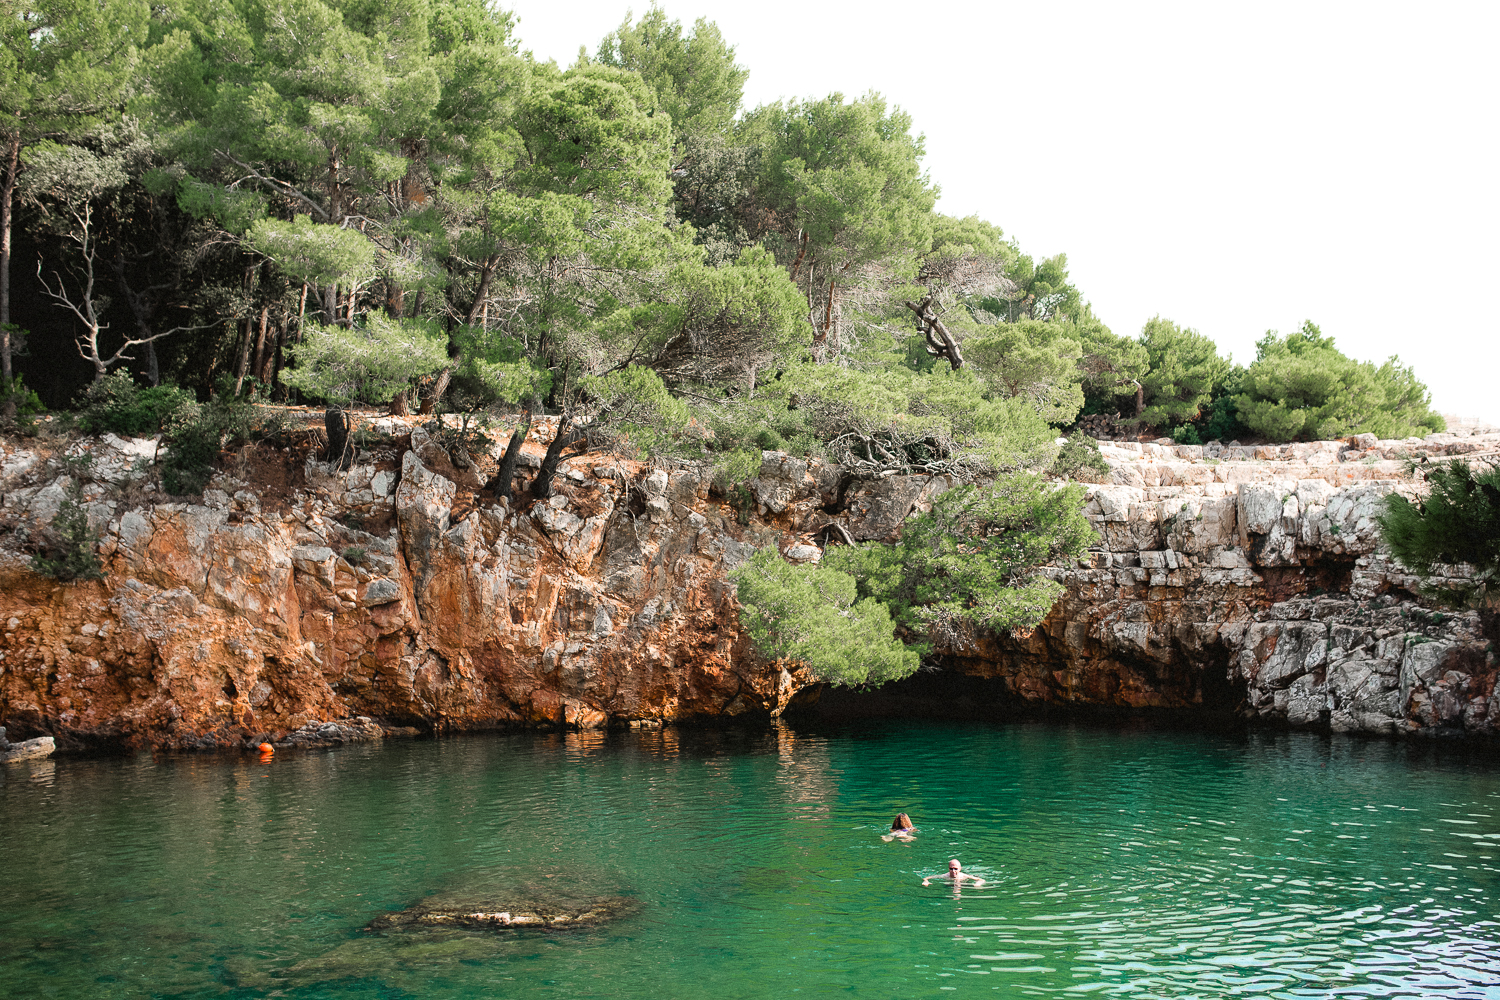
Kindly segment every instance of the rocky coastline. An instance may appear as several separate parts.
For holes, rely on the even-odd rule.
[[[384,420],[350,469],[318,462],[316,447],[247,447],[197,502],[160,502],[134,485],[152,444],[107,437],[67,443],[73,458],[89,453],[88,475],[24,442],[9,442],[0,462],[0,718],[16,734],[54,737],[61,750],[326,745],[399,733],[514,727],[596,727],[767,718],[815,703],[822,688],[795,666],[759,660],[740,631],[730,571],[758,548],[775,544],[789,560],[815,560],[844,533],[857,540],[886,538],[951,484],[944,477],[898,476],[858,481],[820,462],[767,451],[748,506],[712,494],[706,470],[689,464],[644,464],[591,453],[564,459],[551,500],[522,506],[487,490],[494,454],[458,463],[420,425]],[[1432,611],[1414,598],[1415,583],[1380,551],[1373,516],[1388,491],[1413,489],[1405,463],[1500,450],[1500,435],[1454,433],[1392,443],[1363,438],[1259,449],[1103,442],[1110,473],[1089,486],[1087,513],[1101,539],[1082,562],[1049,570],[1067,590],[1042,626],[1028,635],[952,635],[936,648],[935,668],[976,685],[993,715],[1024,706],[1230,712],[1261,722],[1343,732],[1493,736],[1500,719],[1495,656],[1473,615]],[[32,572],[28,546],[70,494],[79,496],[100,536],[105,579],[64,585]],[[521,483],[535,474],[554,422],[536,421],[521,461]]]

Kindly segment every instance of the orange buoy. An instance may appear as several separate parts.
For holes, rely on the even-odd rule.
[[[264,742],[259,745],[259,750],[264,754],[274,754],[274,747],[269,743],[264,743]]]

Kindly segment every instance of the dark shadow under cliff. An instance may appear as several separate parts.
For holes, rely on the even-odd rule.
[[[1143,727],[1198,728],[1220,730],[1245,728],[1248,724],[1238,712],[1245,692],[1215,671],[1205,671],[1201,702],[1179,707],[1135,707],[1119,705],[1035,701],[1017,698],[1005,678],[976,676],[947,670],[928,670],[871,690],[822,686],[807,689],[792,700],[784,716],[791,722],[840,722],[858,719],[939,719],[998,722],[1025,720],[1080,721]],[[1209,681],[1208,674],[1214,674],[1219,683]]]

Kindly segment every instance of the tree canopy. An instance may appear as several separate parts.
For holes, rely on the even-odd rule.
[[[1349,358],[1335,348],[1334,341],[1309,320],[1297,331],[1283,337],[1271,331],[1257,343],[1257,360],[1245,371],[1236,403],[1241,420],[1252,429],[1275,441],[1340,437],[1348,434],[1369,432],[1388,439],[1443,430],[1443,422],[1430,408],[1430,393],[1395,356],[1379,367]]]

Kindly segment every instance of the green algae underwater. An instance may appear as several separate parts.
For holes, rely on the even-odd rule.
[[[8,997],[195,998],[766,997],[775,996],[1500,997],[1500,781],[1491,758],[1473,747],[1412,745],[1291,733],[1226,734],[1125,730],[1036,723],[994,726],[907,722],[831,728],[495,735],[386,743],[258,758],[215,755],[31,762],[0,770],[4,863],[0,868],[0,983]],[[619,901],[605,921],[574,930],[401,926],[380,919],[415,906],[588,906],[601,899]],[[953,857],[988,881],[980,888],[919,885]],[[920,829],[911,841],[881,839],[896,812],[909,812]]]

